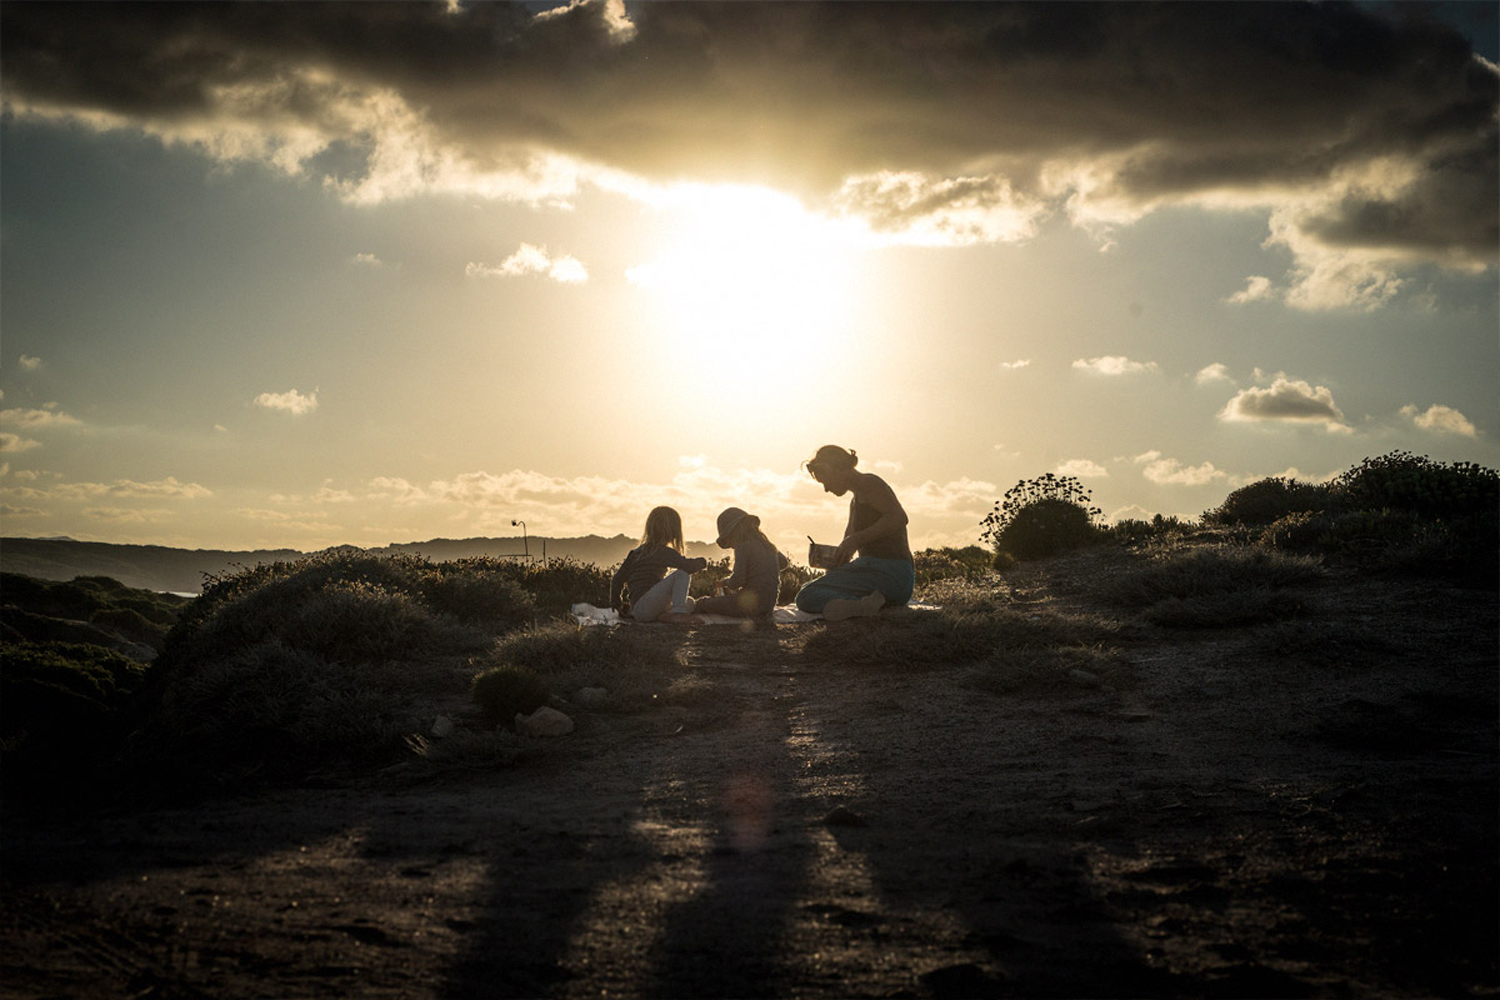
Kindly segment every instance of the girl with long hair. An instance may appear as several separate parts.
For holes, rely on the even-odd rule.
[[[628,614],[636,620],[646,622],[656,621],[665,614],[684,615],[692,613],[694,601],[688,595],[692,574],[706,568],[707,560],[700,557],[688,558],[683,553],[684,544],[681,517],[672,507],[658,506],[649,512],[639,545],[628,553],[611,578],[610,606],[623,614],[628,599]]]

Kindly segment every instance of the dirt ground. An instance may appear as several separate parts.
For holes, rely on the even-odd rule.
[[[1236,630],[1163,630],[1088,603],[1088,562],[1068,559],[1031,567],[996,587],[995,597],[1037,614],[1105,614],[1120,624],[1104,672],[1010,695],[980,683],[985,667],[892,662],[856,671],[804,649],[815,630],[898,630],[909,611],[841,623],[766,628],[635,626],[684,652],[686,682],[704,688],[692,706],[629,714],[579,712],[574,734],[537,743],[517,766],[405,784],[340,781],[182,807],[122,810],[59,825],[5,817],[0,993],[7,997],[1171,997],[1463,997],[1495,994],[1499,945],[1496,592],[1341,576],[1308,590],[1298,619]]]

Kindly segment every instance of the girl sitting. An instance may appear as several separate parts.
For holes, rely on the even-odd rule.
[[[722,595],[710,598],[701,598],[696,601],[695,612],[699,614],[719,614],[744,618],[758,618],[769,616],[776,604],[780,583],[780,572],[789,562],[761,530],[759,518],[738,508],[731,507],[723,511],[717,519],[718,546],[734,550],[732,574],[724,580]]]
[[[680,515],[672,507],[658,506],[649,513],[639,546],[630,551],[612,577],[610,593],[610,606],[619,612],[628,596],[630,617],[641,622],[655,622],[664,614],[687,615],[693,612],[693,600],[688,596],[691,574],[706,569],[707,561],[701,557],[689,558],[683,554],[684,542]]]

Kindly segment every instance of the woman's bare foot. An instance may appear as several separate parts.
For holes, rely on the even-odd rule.
[[[823,611],[824,619],[830,621],[839,621],[855,617],[867,617],[876,615],[885,602],[884,595],[877,591],[856,599],[835,599],[828,602]]]

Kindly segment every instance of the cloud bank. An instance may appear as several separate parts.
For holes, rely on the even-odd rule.
[[[1277,297],[1295,309],[1374,308],[1401,290],[1403,270],[1425,262],[1469,271],[1493,266],[1500,234],[1497,200],[1497,69],[1417,5],[1281,4],[703,3],[637,4],[591,0],[537,14],[523,3],[7,5],[0,9],[0,80],[6,108],[17,116],[141,130],[223,161],[260,161],[291,174],[317,176],[351,202],[369,204],[431,192],[457,192],[542,205],[568,203],[586,183],[628,193],[681,180],[760,184],[795,193],[820,211],[859,218],[876,234],[913,243],[950,245],[1026,239],[1053,212],[1102,231],[1170,205],[1265,209],[1271,242],[1291,250],[1294,262],[1284,289],[1257,275],[1233,301]]]

